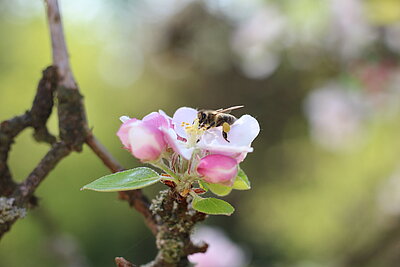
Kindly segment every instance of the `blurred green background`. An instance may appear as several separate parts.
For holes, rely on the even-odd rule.
[[[206,223],[220,228],[246,252],[249,266],[297,266],[306,267],[329,266],[400,266],[400,103],[400,0],[166,0],[161,1],[151,0],[70,0],[61,2],[65,30],[73,71],[84,95],[89,123],[96,135],[125,167],[130,168],[141,164],[122,148],[115,134],[120,124],[118,119],[122,114],[139,118],[160,108],[170,115],[181,106],[214,109],[242,104],[246,109],[235,112],[239,117],[242,111],[258,118],[262,131],[253,144],[254,150],[242,165],[252,182],[252,191],[237,191],[225,198],[237,208],[232,217],[210,217]],[[0,267],[33,266],[113,266],[114,256],[122,256],[137,264],[147,263],[156,253],[153,237],[139,215],[113,193],[80,192],[79,187],[109,172],[86,146],[83,153],[73,155],[62,161],[39,188],[40,206],[18,222],[0,243]],[[43,3],[38,0],[0,0],[0,121],[20,114],[30,107],[41,72],[51,61],[50,45]],[[28,131],[18,137],[10,156],[10,164],[15,178],[21,181],[38,162],[48,149],[45,144],[36,144]],[[145,190],[150,197],[164,186],[158,185]],[[56,117],[52,116],[49,127],[56,133]]]

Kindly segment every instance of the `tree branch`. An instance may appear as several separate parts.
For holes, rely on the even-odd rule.
[[[133,264],[122,257],[116,257],[115,260],[117,267],[135,267],[137,266]]]
[[[187,255],[199,252],[206,252],[208,245],[204,243],[199,246],[193,244],[190,238],[190,235],[196,223],[205,219],[207,215],[196,211],[191,208],[190,199],[181,197],[174,189],[163,190],[152,203],[150,208],[157,220],[158,226],[158,232],[156,236],[156,242],[158,250],[159,250],[156,259],[144,266],[149,267],[185,267],[189,265]]]
[[[16,183],[12,180],[12,176],[7,163],[8,155],[15,137],[22,131],[26,128],[30,126],[32,123],[30,112],[26,112],[25,114],[12,118],[12,119],[1,122],[0,127],[0,196],[10,196],[16,187]]]
[[[60,76],[60,85],[67,88],[73,89],[77,89],[77,86],[71,70],[66,43],[65,41],[59,6],[57,0],[45,0],[47,7],[47,14],[52,46],[53,65],[57,67],[59,78]]]

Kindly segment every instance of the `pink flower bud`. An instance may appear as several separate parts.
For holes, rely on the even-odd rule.
[[[152,125],[145,122],[138,121],[132,124],[129,131],[129,135],[130,151],[134,156],[142,161],[153,161],[158,159],[163,151],[168,147],[164,139],[164,136],[160,129]]]
[[[230,185],[237,174],[238,170],[237,161],[229,156],[214,154],[203,157],[197,167],[197,171],[203,178],[206,182],[213,183],[225,184]]]
[[[142,161],[153,161],[158,159],[163,151],[166,149],[167,145],[164,139],[164,135],[160,129],[154,125],[153,121],[142,121],[135,119],[131,119],[124,122],[117,133],[118,136],[123,144],[134,156]]]
[[[123,122],[117,133],[117,135],[120,139],[120,140],[126,149],[130,150],[129,139],[129,131],[133,123],[134,123],[137,121],[139,121],[135,118],[129,119],[128,117],[124,116],[120,118]]]

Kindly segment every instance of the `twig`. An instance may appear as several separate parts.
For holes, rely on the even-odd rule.
[[[66,88],[77,89],[77,86],[71,70],[68,56],[68,52],[65,40],[64,35],[59,6],[57,0],[45,0],[47,7],[47,14],[49,26],[52,45],[53,65],[57,67],[60,80],[60,85],[66,87]]]
[[[71,150],[80,152],[82,149],[82,144],[85,142],[87,130],[86,116],[82,100],[83,96],[79,93],[79,89],[73,75],[69,61],[67,48],[64,35],[59,6],[57,0],[45,0],[47,7],[47,16],[51,39],[52,46],[53,66],[57,69],[58,77],[57,95],[58,105],[58,111],[60,135],[61,138]]]
[[[35,130],[34,134],[34,138],[39,142],[46,142],[52,144],[56,142],[56,137],[49,133],[46,124],[52,112],[53,107],[54,103],[54,93],[57,88],[58,77],[57,72],[55,67],[51,66],[43,70],[42,76],[43,76],[38,85],[37,91],[30,111],[32,122],[32,126]]]
[[[137,266],[128,261],[122,257],[116,257],[115,260],[117,267],[137,267]]]
[[[53,104],[53,93],[56,87],[56,81],[57,77],[54,67],[49,67],[43,71],[43,76],[39,82],[35,98],[33,102],[31,110],[28,111],[21,115],[8,120],[3,121],[0,125],[0,196],[10,196],[16,187],[16,183],[12,179],[11,173],[7,165],[8,155],[15,138],[25,129],[28,127],[32,127],[35,129],[34,136],[37,141],[44,141],[52,144],[56,139],[48,132],[46,125],[49,116],[50,116]]]
[[[1,122],[0,127],[0,196],[10,196],[16,187],[16,183],[12,180],[12,176],[7,163],[8,158],[8,154],[10,150],[15,137],[22,131],[32,123],[31,119],[30,112],[26,112],[25,114],[12,118],[12,119]]]

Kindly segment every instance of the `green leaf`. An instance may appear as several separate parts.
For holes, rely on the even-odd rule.
[[[236,178],[235,179],[233,186],[233,189],[240,190],[249,190],[251,187],[250,182],[247,176],[241,168],[239,168],[238,174]]]
[[[102,192],[129,191],[127,190],[139,189],[153,184],[159,181],[161,178],[158,173],[151,169],[146,167],[140,167],[104,176],[88,184],[81,188],[81,190],[92,190]]]
[[[229,204],[229,203],[219,199],[213,198],[207,198],[195,197],[192,203],[192,207],[196,210],[207,214],[218,215],[231,215],[234,211],[234,207]]]
[[[251,188],[249,180],[247,176],[242,169],[239,168],[238,174],[237,175],[232,186],[228,186],[219,184],[208,183],[203,181],[198,181],[201,188],[206,189],[204,190],[209,190],[216,195],[221,196],[225,196],[229,194],[232,190],[232,189],[241,190],[248,190]]]
[[[206,183],[207,186],[211,192],[219,196],[225,196],[229,194],[232,190],[232,187],[227,186],[218,184]]]

